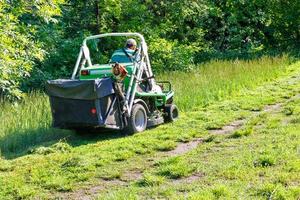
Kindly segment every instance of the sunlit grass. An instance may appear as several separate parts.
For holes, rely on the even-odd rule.
[[[242,61],[244,60],[225,61],[217,60],[198,66],[197,70],[188,73],[182,72],[172,72],[158,75],[158,80],[170,80],[175,90],[175,101],[181,110],[187,111],[196,107],[206,105],[215,101],[223,99],[235,94],[245,88],[252,88],[262,83],[273,79],[284,73],[289,62],[289,58],[284,56],[282,57],[265,57],[255,60]]]

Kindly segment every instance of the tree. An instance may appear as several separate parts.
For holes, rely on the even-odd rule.
[[[30,72],[37,61],[42,61],[44,54],[41,43],[36,40],[35,33],[39,25],[45,22],[48,23],[55,22],[55,18],[51,17],[61,14],[58,5],[62,3],[62,0],[45,1],[23,0],[14,0],[6,1],[0,0],[0,51],[3,52],[0,56],[0,96],[5,96],[10,99],[15,98],[21,98],[20,84],[22,80],[29,76]]]

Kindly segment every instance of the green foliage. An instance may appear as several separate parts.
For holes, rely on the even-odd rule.
[[[28,78],[32,69],[37,63],[42,61],[45,54],[40,42],[36,40],[35,36],[38,24],[46,22],[55,21],[55,20],[52,16],[60,14],[59,4],[63,2],[62,0],[48,1],[31,1],[19,0],[17,1],[0,1],[0,51],[3,52],[0,56],[0,97],[6,96],[5,97],[10,100],[21,97],[20,85],[23,80]]]
[[[22,97],[22,91],[29,91],[33,88],[42,88],[44,81],[48,79],[69,77],[72,71],[83,38],[89,35],[110,32],[140,32],[145,36],[149,46],[149,50],[153,68],[156,72],[167,71],[188,71],[194,68],[195,64],[215,58],[231,58],[242,57],[248,59],[263,52],[275,49],[292,51],[299,47],[300,35],[299,23],[300,17],[300,1],[280,0],[253,1],[237,0],[223,0],[219,1],[207,0],[192,1],[186,0],[177,1],[161,0],[148,0],[144,1],[128,0],[38,0],[13,0],[0,2],[0,49],[2,53],[0,57],[0,95],[11,100]],[[112,52],[111,46],[104,46],[105,53]],[[104,63],[108,58],[107,56],[96,60]]]
[[[155,39],[150,42],[151,45],[149,46],[150,50],[150,57],[153,68],[156,72],[163,71],[179,71],[177,70],[185,71],[189,71],[193,69],[195,67],[194,62],[194,58],[195,54],[200,50],[197,46],[187,45],[182,45],[184,44],[179,45],[177,41],[170,42],[165,39]]]
[[[29,37],[22,34],[22,30],[24,27],[19,27],[15,24],[19,22],[17,18],[13,13],[4,13],[5,10],[9,8],[1,2],[0,7],[0,51],[3,52],[0,56],[0,96],[10,94],[9,98],[13,96],[20,97],[20,92],[18,87],[20,81],[24,78],[28,77],[28,73],[32,68],[33,63],[35,59],[41,59],[42,55],[38,53],[40,49],[39,49]]]

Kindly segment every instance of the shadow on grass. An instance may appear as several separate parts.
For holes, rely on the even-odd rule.
[[[21,132],[15,132],[8,135],[0,138],[0,155],[6,159],[14,159],[25,155],[30,153],[32,149],[40,147],[49,147],[54,144],[60,141],[63,141],[74,147],[98,142],[104,140],[108,140],[120,138],[126,136],[121,131],[102,129],[89,130],[77,132],[69,130],[58,129],[52,128],[40,128],[40,129],[20,131]]]

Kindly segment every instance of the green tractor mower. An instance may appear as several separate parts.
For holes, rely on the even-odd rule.
[[[137,33],[108,33],[87,37],[83,42],[71,79],[60,79],[47,81],[46,87],[46,91],[49,96],[54,127],[71,129],[84,128],[96,128],[100,127],[114,129],[124,130],[129,133],[142,132],[148,127],[155,126],[167,122],[171,122],[178,118],[178,110],[173,101],[174,92],[171,83],[167,81],[156,81],[152,71],[148,54],[146,42],[141,34]],[[87,42],[94,40],[98,40],[105,37],[112,39],[118,37],[132,37],[136,38],[138,42],[132,39],[127,40],[136,44],[129,44],[137,47],[134,50],[125,48],[114,51],[108,64],[93,64]]]

